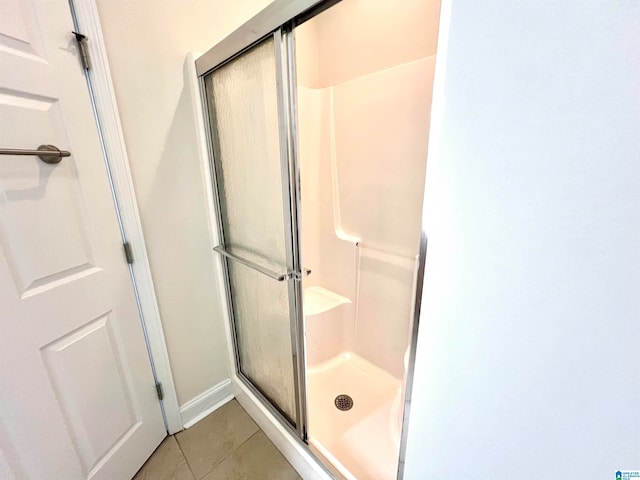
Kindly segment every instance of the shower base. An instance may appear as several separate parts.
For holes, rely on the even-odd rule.
[[[401,381],[368,361],[351,352],[344,352],[330,360],[308,369],[307,376],[309,427],[309,445],[316,455],[325,459],[333,466],[332,470],[345,480],[391,480],[396,478],[399,444],[398,404]],[[337,408],[335,402],[337,395],[348,394],[353,400],[353,406],[348,410],[344,411]]]

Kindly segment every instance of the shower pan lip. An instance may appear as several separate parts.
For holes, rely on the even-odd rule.
[[[362,456],[358,455],[358,438],[363,438],[360,427],[364,424],[372,426],[372,418],[377,427],[373,430],[366,428],[367,434],[383,440],[385,446],[383,454],[390,453],[387,459],[393,463],[383,462],[391,469],[397,468],[399,445],[399,437],[395,436],[398,423],[396,416],[391,415],[397,411],[391,408],[401,388],[400,380],[353,352],[343,352],[330,359],[311,368],[308,383],[310,399],[309,444],[314,449],[314,453],[320,453],[323,461],[327,461],[330,469],[337,471],[339,480],[355,480],[359,478],[375,478],[396,479],[395,475],[372,476]],[[354,407],[347,411],[339,411],[334,404],[336,394],[347,393],[353,397]],[[377,465],[381,464],[378,457]]]
[[[336,456],[320,441],[312,435],[309,436],[309,447],[315,456],[321,458],[328,463],[331,467],[329,470],[335,478],[341,478],[336,476],[336,474],[340,475],[345,480],[358,480]]]

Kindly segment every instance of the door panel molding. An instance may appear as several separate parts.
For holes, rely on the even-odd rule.
[[[98,13],[96,0],[69,0],[72,10],[77,31],[87,36],[89,40],[86,44],[91,60],[91,69],[86,73],[102,142],[102,146],[109,169],[113,192],[117,205],[117,212],[124,240],[130,244],[135,262],[129,266],[140,313],[145,330],[152,366],[156,380],[162,384],[164,397],[161,401],[168,433],[173,434],[183,429],[179,406],[149,262],[123,134]]]
[[[111,317],[114,313],[110,311],[104,314],[46,345],[40,348],[44,363],[52,383],[55,394],[60,405],[85,474],[89,479],[95,472],[95,467],[143,423],[136,413],[139,409],[136,402],[131,376],[127,367],[122,348],[113,332]],[[78,408],[77,398],[86,394],[86,382],[96,382],[92,392],[107,388],[111,393],[111,401],[116,398],[117,408],[108,409],[98,412]],[[84,374],[88,370],[105,372],[102,378],[88,377]],[[91,351],[101,351],[107,355],[86,355]],[[96,422],[97,415],[101,417],[100,422]],[[91,360],[87,363],[87,356]]]

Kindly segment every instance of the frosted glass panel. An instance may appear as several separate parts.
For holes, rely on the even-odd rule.
[[[269,39],[210,75],[210,88],[213,94],[219,150],[216,167],[218,173],[220,198],[224,227],[226,249],[232,252],[276,270],[286,269],[286,254],[284,234],[280,148],[278,126],[276,71],[274,41]]]
[[[287,245],[285,234],[278,115],[275,48],[274,41],[270,38],[212,73],[206,79],[207,96],[210,108],[216,173],[225,248],[229,252],[279,273],[291,272],[291,266],[287,264]],[[279,282],[232,260],[227,260],[237,343],[239,352],[240,370],[275,406],[296,424],[293,359],[292,355],[289,286],[287,281]]]
[[[228,265],[233,308],[236,321],[236,337],[242,370],[279,409],[292,419],[295,419],[294,384],[289,316],[288,282],[278,282],[243,265],[230,261]]]

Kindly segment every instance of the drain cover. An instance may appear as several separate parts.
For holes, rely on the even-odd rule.
[[[344,411],[350,410],[353,406],[353,399],[349,395],[343,394],[341,394],[336,397],[334,401],[335,405],[339,410]]]

